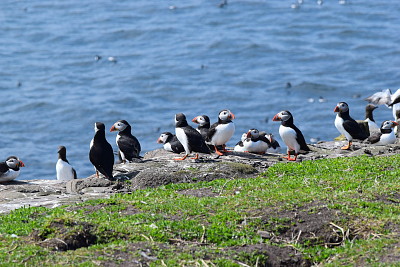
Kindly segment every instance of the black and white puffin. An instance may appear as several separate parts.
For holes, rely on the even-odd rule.
[[[129,123],[125,120],[120,120],[115,122],[113,126],[111,127],[110,132],[119,131],[116,137],[116,143],[118,147],[119,151],[119,158],[124,164],[126,161],[131,162],[133,161],[133,158],[140,158],[141,146],[137,138],[131,134],[131,127]]]
[[[247,133],[243,133],[241,137],[241,140],[235,145],[234,150],[236,152],[245,152],[244,142],[246,141],[247,137]]]
[[[290,161],[296,161],[298,154],[300,150],[306,151],[310,151],[310,149],[307,145],[305,141],[304,137],[302,133],[294,124],[294,120],[292,114],[288,111],[281,111],[274,116],[272,120],[275,121],[282,121],[279,129],[279,133],[282,139],[287,146],[287,150],[288,156],[284,157]],[[294,151],[294,158],[291,158],[291,151]]]
[[[272,133],[268,133],[260,132],[260,134],[264,134],[266,138],[270,141],[271,145],[270,146],[267,150],[266,152],[269,153],[279,153],[281,149],[279,142],[276,140]]]
[[[397,122],[391,121],[387,120],[389,121],[384,121],[381,125],[379,133],[375,133],[372,135],[368,137],[367,141],[372,144],[379,145],[385,145],[392,144],[396,142],[396,137],[393,128],[397,126],[398,124]]]
[[[373,111],[378,107],[372,104],[367,104],[365,110],[365,119],[364,121],[368,123],[368,126],[370,134],[375,133],[373,132],[378,132],[380,128],[376,123],[373,117]]]
[[[66,147],[61,145],[58,149],[58,160],[56,164],[56,168],[57,180],[68,180],[77,179],[77,175],[75,170],[69,163],[66,157]]]
[[[105,125],[100,122],[95,122],[95,133],[94,137],[91,141],[90,146],[89,158],[91,162],[94,166],[96,171],[96,176],[99,177],[98,171],[102,174],[108,179],[113,179],[112,170],[113,172],[114,156],[112,146],[107,142],[105,135]]]
[[[185,151],[184,148],[176,136],[169,132],[163,132],[157,140],[157,143],[163,144],[164,149],[168,151],[176,153],[180,153]]]
[[[235,115],[229,110],[223,110],[219,112],[218,118],[218,122],[214,123],[210,128],[206,141],[211,142],[209,143],[215,147],[215,152],[219,155],[224,155],[224,153],[222,152],[227,152],[225,148],[226,144],[232,137],[235,131],[235,126],[232,120],[235,119]],[[223,146],[223,151],[219,151],[217,146]]]
[[[343,102],[339,102],[333,111],[337,113],[335,121],[335,126],[340,133],[345,136],[348,142],[346,146],[341,147],[341,149],[346,150],[350,148],[352,144],[353,139],[364,140],[369,136],[364,132],[356,121],[350,117],[349,112],[349,107],[347,103]]]
[[[176,160],[184,160],[192,152],[205,153],[210,154],[210,151],[204,139],[199,132],[192,127],[187,123],[186,117],[183,113],[179,113],[175,115],[175,129],[177,138],[184,148],[186,154],[181,158],[176,158]],[[196,157],[192,159],[198,159],[198,154],[196,154]]]
[[[197,131],[203,136],[204,140],[206,140],[210,127],[210,120],[208,116],[206,115],[199,115],[192,119],[192,122],[199,124],[197,128]]]
[[[258,130],[259,129],[250,129],[247,133],[247,137],[245,141],[243,143],[245,152],[264,154],[265,154],[266,150],[271,146],[270,140],[265,137],[265,132],[262,136]]]
[[[10,156],[4,162],[0,162],[0,182],[6,182],[11,181],[15,179],[19,176],[20,172],[20,167],[24,167],[25,165],[24,164],[18,157],[14,156]]]

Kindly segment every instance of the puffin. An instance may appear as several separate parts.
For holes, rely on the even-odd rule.
[[[270,146],[267,150],[266,152],[269,153],[279,153],[281,149],[279,142],[276,140],[272,133],[267,134],[267,133],[260,132],[260,134],[264,134],[267,139],[268,137],[268,141],[269,139],[271,145]]]
[[[56,168],[57,180],[68,180],[77,179],[77,175],[75,170],[69,163],[66,157],[66,147],[64,146],[59,146],[58,151],[58,160],[56,164]]]
[[[337,129],[340,133],[346,137],[348,144],[340,148],[343,150],[346,150],[350,148],[352,144],[352,140],[355,139],[364,140],[369,136],[364,132],[356,121],[350,117],[349,112],[349,107],[347,103],[343,102],[339,102],[335,107],[334,112],[337,113],[335,121],[335,125]]]
[[[225,109],[220,111],[218,117],[218,121],[211,126],[209,131],[207,137],[206,141],[210,142],[211,145],[213,145],[217,154],[222,156],[227,150],[225,149],[226,143],[230,140],[233,135],[235,131],[235,126],[232,120],[235,119],[235,115],[229,110]],[[218,146],[222,146],[222,152],[218,150]]]
[[[372,144],[379,145],[386,145],[395,143],[396,139],[395,133],[393,130],[394,127],[398,125],[398,123],[393,121],[388,120],[383,122],[382,122],[379,133],[376,133],[368,137],[367,141]]]
[[[394,119],[396,120],[396,113],[400,108],[400,89],[398,89],[393,95],[390,89],[386,89],[376,93],[366,98],[365,100],[376,105],[385,105],[390,108],[392,108],[392,111]]]
[[[235,145],[234,150],[236,152],[245,152],[244,143],[247,138],[247,133],[243,133],[241,137],[241,140]]]
[[[266,150],[271,146],[270,140],[266,137],[264,132],[263,136],[262,133],[261,135],[258,129],[250,129],[247,133],[247,139],[243,142],[245,151],[246,152],[254,153],[265,154]]]
[[[207,135],[209,131],[210,127],[210,120],[208,116],[206,115],[199,115],[201,116],[196,116],[196,117],[192,119],[192,122],[199,124],[196,130],[202,135],[205,140],[207,139]]]
[[[116,143],[118,147],[119,151],[118,153],[120,160],[124,163],[133,161],[133,158],[140,158],[141,146],[137,138],[131,134],[131,127],[129,123],[125,120],[116,121],[110,129],[110,132],[119,131],[116,137]]]
[[[365,119],[364,121],[368,123],[368,126],[370,134],[371,134],[380,130],[379,126],[376,123],[373,117],[373,111],[378,107],[373,104],[367,104],[365,110]]]
[[[113,175],[112,175],[114,160],[114,156],[112,147],[106,139],[105,134],[105,125],[100,122],[95,122],[95,134],[90,144],[89,158],[91,162],[94,166],[96,171],[96,175],[99,179],[99,172],[105,176],[108,180],[113,180]]]
[[[15,179],[19,176],[20,172],[20,167],[25,167],[24,163],[17,157],[15,156],[10,156],[4,162],[0,162],[0,182],[6,182],[11,181]]]
[[[168,151],[176,153],[180,153],[185,151],[184,148],[177,138],[176,136],[169,132],[163,132],[157,140],[157,143],[163,144],[164,149]]]
[[[192,152],[204,153],[211,154],[210,150],[205,142],[205,141],[201,134],[187,123],[186,116],[182,113],[177,113],[175,116],[175,128],[176,136],[179,141],[182,145],[185,151],[185,155],[181,158],[177,158],[174,160],[185,160],[188,155]],[[191,159],[198,159],[200,155],[196,154],[195,158]]]
[[[300,150],[306,151],[310,151],[310,149],[307,145],[305,141],[304,137],[302,133],[294,124],[293,116],[290,112],[286,110],[287,111],[282,111],[278,113],[273,117],[272,121],[282,121],[279,129],[279,133],[282,139],[287,147],[287,151],[288,157],[283,157],[290,161],[296,161],[298,154]],[[294,158],[291,157],[291,151],[294,151]]]

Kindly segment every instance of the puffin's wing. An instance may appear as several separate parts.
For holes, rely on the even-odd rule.
[[[271,146],[271,142],[270,141],[265,135],[260,135],[258,139],[259,140],[260,140],[266,143],[270,146]]]
[[[208,132],[207,137],[205,141],[211,141],[212,138],[216,132],[216,127],[219,125],[217,121],[216,123],[212,124]]]
[[[204,139],[200,133],[196,130],[190,126],[186,126],[188,127],[185,127],[185,132],[188,138],[188,140],[191,150],[195,152],[204,153],[210,153],[210,150],[206,144]]]
[[[378,105],[382,105],[386,104],[387,105],[391,103],[392,102],[391,97],[391,93],[390,89],[386,89],[381,92],[374,93],[374,94],[366,98],[365,100],[371,103]]]
[[[74,179],[77,179],[77,174],[75,169],[73,168],[72,167],[72,171],[73,173]]]
[[[391,103],[388,105],[389,107],[400,102],[400,89],[399,89],[392,95],[391,96]],[[388,88],[387,90],[389,90]]]
[[[380,137],[382,136],[382,133],[378,132],[368,137],[367,141],[371,143],[372,144],[376,143],[380,141]]]
[[[238,146],[243,147],[243,142],[241,140],[234,146]]]
[[[171,149],[176,153],[180,153],[185,151],[183,146],[175,135],[174,135],[171,141],[169,142],[171,146]]]
[[[294,131],[295,129],[296,135],[296,139],[300,146],[300,149],[306,151],[310,151],[310,149],[306,143],[305,139],[301,131],[294,125],[293,126]]]
[[[139,157],[139,154],[141,150],[141,147],[139,142],[136,137],[132,136],[126,136],[122,135],[118,140],[118,146],[121,151],[128,157],[130,157],[127,159],[130,160],[129,158],[132,157],[136,158]]]
[[[1,162],[0,165],[0,174],[2,174],[8,171],[9,169],[6,163],[5,162]]]
[[[343,122],[343,126],[346,131],[355,139],[363,140],[367,138],[367,136],[363,130],[361,128],[358,123],[354,120],[346,120]]]

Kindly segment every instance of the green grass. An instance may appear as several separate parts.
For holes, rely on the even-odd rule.
[[[273,166],[260,176],[248,179],[217,180],[192,184],[172,184],[154,189],[139,190],[130,194],[118,194],[109,199],[92,200],[78,205],[51,209],[43,208],[21,208],[0,217],[0,266],[42,265],[47,266],[94,266],[105,262],[124,263],[124,256],[141,260],[146,259],[140,252],[152,253],[146,261],[153,266],[165,265],[170,266],[193,266],[197,265],[238,266],[242,263],[253,266],[265,262],[268,258],[264,251],[238,251],[234,248],[264,244],[279,247],[295,247],[309,262],[328,266],[347,265],[396,265],[391,259],[399,259],[399,231],[400,215],[399,202],[400,182],[400,156],[382,157],[362,157],[329,159],[295,163],[280,163]],[[341,215],[332,218],[330,226],[340,237],[340,242],[333,246],[322,242],[298,242],[294,239],[284,239],[285,233],[300,222],[283,215],[288,212],[304,212],[316,217],[321,206]],[[96,237],[93,245],[66,251],[57,251],[41,246],[44,240],[53,238],[68,239],[86,232]],[[212,187],[213,196],[200,198],[178,193],[186,189],[199,190]],[[281,238],[273,240],[264,239],[258,234],[258,230],[267,231]],[[119,259],[116,254],[125,255]]]

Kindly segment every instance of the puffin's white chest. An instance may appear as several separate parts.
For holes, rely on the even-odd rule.
[[[190,149],[187,136],[183,129],[178,127],[179,128],[175,128],[176,136],[177,138],[180,142],[184,148],[187,155],[190,154]]]
[[[8,170],[8,171],[1,175],[0,176],[0,182],[4,182],[11,181],[15,179],[19,176],[20,171],[15,171],[11,169]]]
[[[60,159],[57,162],[56,166],[57,180],[70,180],[74,179],[74,175],[72,166],[66,162]]]
[[[353,138],[352,137],[344,128],[343,125],[344,120],[338,115],[336,115],[335,122],[335,126],[340,133],[345,136],[348,141],[352,141]]]
[[[168,151],[173,152],[171,145],[168,141],[167,143],[166,143],[163,145],[164,149]]]
[[[392,133],[382,134],[380,138],[380,139],[381,140],[374,144],[377,145],[386,145],[395,143],[396,139],[396,137],[394,133],[394,131],[390,132]]]
[[[291,128],[286,126],[280,125],[279,132],[280,135],[282,139],[288,148],[290,150],[294,150],[296,154],[300,150],[300,146],[298,142],[297,141],[297,134],[295,130]]]
[[[212,137],[211,142],[211,144],[216,145],[223,145],[227,143],[231,138],[233,135],[235,131],[235,126],[233,122],[229,122],[231,123],[221,124],[216,127],[216,131]]]
[[[265,153],[265,152],[268,148],[269,147],[268,144],[262,141],[253,141],[250,139],[243,141],[244,147],[244,151],[246,151],[256,153]]]

